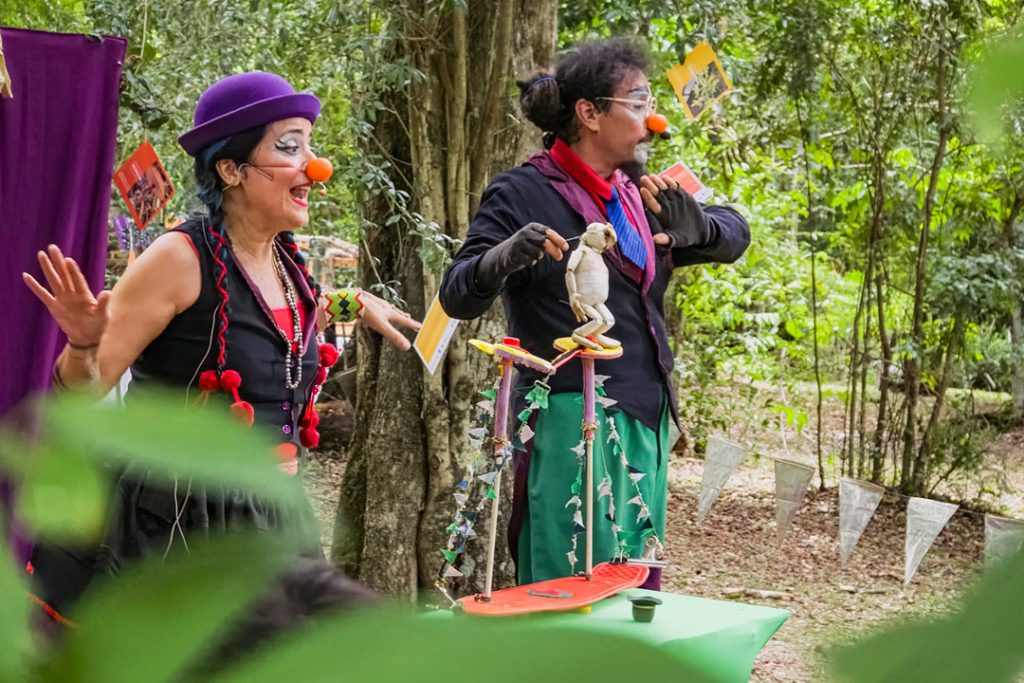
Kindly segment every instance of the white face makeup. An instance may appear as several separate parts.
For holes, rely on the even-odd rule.
[[[642,142],[637,144],[634,151],[634,162],[645,167],[649,159],[651,146],[651,142]]]
[[[251,209],[282,225],[282,230],[292,229],[306,225],[309,221],[308,208],[308,197],[312,184],[303,169],[316,156],[310,145],[311,123],[304,118],[292,118],[269,124],[263,137],[254,151],[249,164],[257,172],[248,174],[244,184],[246,199]]]
[[[650,142],[650,133],[646,125],[646,118],[649,112],[650,88],[646,76],[640,71],[632,71],[625,74],[613,93],[613,98],[607,112],[601,114],[602,119],[599,137],[599,143],[610,165],[614,168],[639,162],[646,163],[648,149],[637,151],[639,147]],[[642,162],[638,155],[642,156]]]

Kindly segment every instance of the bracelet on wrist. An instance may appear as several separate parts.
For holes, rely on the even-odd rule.
[[[99,342],[84,345],[72,343],[69,339],[66,344],[72,349],[78,351],[83,351],[92,350],[98,348]]]
[[[356,306],[354,312],[354,319],[361,319],[365,306],[361,299],[364,290],[358,289],[355,293],[353,297],[356,303]]]
[[[327,293],[323,295],[326,302],[325,310],[327,314],[327,324],[342,322],[351,322],[361,318],[362,310],[364,306],[360,298],[362,291],[355,288],[350,288]]]

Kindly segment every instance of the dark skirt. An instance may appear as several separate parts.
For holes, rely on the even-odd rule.
[[[62,614],[67,615],[81,595],[96,577],[116,575],[125,565],[145,559],[160,558],[185,550],[193,541],[232,532],[261,531],[290,528],[303,529],[315,528],[314,515],[307,501],[300,512],[285,511],[275,504],[242,489],[219,486],[198,486],[185,479],[172,482],[129,471],[119,477],[115,490],[110,517],[101,544],[89,546],[38,545],[32,554],[33,582],[37,596]],[[322,558],[323,552],[318,539],[312,537],[300,554],[305,557]],[[301,478],[296,476],[294,485],[301,486]]]

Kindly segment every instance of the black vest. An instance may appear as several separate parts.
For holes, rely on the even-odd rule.
[[[316,303],[301,271],[279,244],[282,260],[295,285],[300,309],[305,313],[302,361],[302,381],[294,391],[285,387],[286,342],[281,338],[270,310],[232,258],[228,260],[225,287],[229,294],[225,369],[237,370],[242,378],[239,393],[242,399],[251,403],[255,410],[255,425],[276,434],[278,440],[298,443],[298,422],[307,403],[318,364],[318,347],[315,339]],[[157,338],[152,341],[131,367],[132,379],[125,400],[145,392],[151,386],[188,391],[190,401],[200,394],[198,379],[202,371],[216,369],[221,298],[216,287],[220,268],[215,260],[216,238],[210,233],[207,219],[194,219],[174,230],[188,236],[198,252],[202,281],[199,297],[193,305],[174,318]],[[223,401],[225,413],[232,399],[227,393],[217,392],[210,399]]]

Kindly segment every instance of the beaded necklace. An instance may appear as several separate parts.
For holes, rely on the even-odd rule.
[[[290,390],[297,388],[302,381],[302,365],[301,358],[297,358],[295,348],[303,349],[303,334],[297,302],[297,294],[291,279],[288,275],[280,256],[275,248],[273,252],[276,269],[284,291],[286,301],[291,315],[293,328],[293,338],[289,340],[287,334],[280,328],[275,319],[274,326],[286,346],[285,371],[285,387]]]

